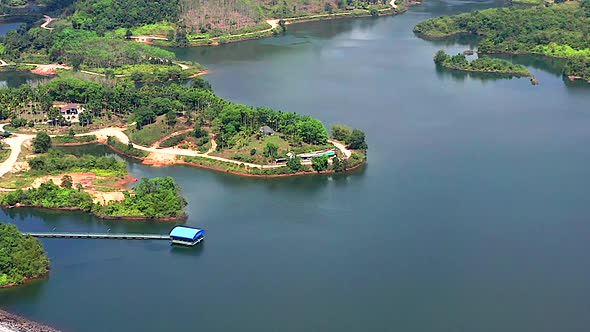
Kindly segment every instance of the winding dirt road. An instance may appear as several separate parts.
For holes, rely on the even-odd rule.
[[[51,22],[55,20],[55,19],[47,15],[44,15],[44,22],[40,27],[44,29],[46,29],[51,31],[55,28],[50,28],[46,26],[51,23]]]
[[[257,168],[261,169],[276,168],[284,166],[283,164],[265,165],[250,163],[210,155],[211,152],[215,151],[216,143],[212,139],[212,148],[206,153],[201,153],[190,150],[174,148],[163,148],[147,147],[135,144],[132,144],[134,148],[158,155],[199,157],[214,160],[231,163],[239,165],[242,164],[250,168]],[[8,159],[0,164],[0,177],[12,170],[16,163],[22,148],[22,144],[35,137],[34,135],[20,134],[12,134],[15,135],[4,140],[11,148],[11,153]],[[75,135],[82,136],[96,135],[99,140],[105,140],[110,136],[114,137],[123,144],[128,144],[130,141],[128,136],[123,132],[127,128],[118,128],[113,127],[102,129],[87,133]],[[340,150],[346,159],[350,158],[352,152],[347,149],[345,145],[337,141],[331,140],[327,140]],[[0,129],[1,131],[6,124],[1,124]]]
[[[23,144],[34,137],[33,135],[17,134],[13,134],[14,136],[8,138],[3,141],[10,146],[11,153],[7,160],[0,164],[0,177],[11,171],[16,163],[20,154]],[[4,127],[8,124],[0,124],[0,130],[4,131]]]

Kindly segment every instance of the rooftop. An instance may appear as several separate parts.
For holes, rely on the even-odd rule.
[[[62,109],[60,110],[75,109],[73,108],[77,109],[80,108],[81,104],[75,103],[68,103],[60,108]]]
[[[169,236],[172,237],[195,240],[200,236],[204,235],[204,230],[196,228],[184,226],[177,226],[170,232]]]

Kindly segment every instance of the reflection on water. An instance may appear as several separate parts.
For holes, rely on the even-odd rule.
[[[457,34],[459,35],[454,35],[447,38],[439,39],[423,39],[433,45],[444,47],[458,45],[464,45],[469,47],[469,49],[476,49],[479,42],[483,37],[477,35],[471,34]],[[419,34],[415,33],[417,37],[423,37]]]
[[[524,77],[520,77],[508,74],[496,73],[474,72],[463,71],[451,69],[440,66],[436,66],[436,73],[439,78],[451,78],[456,81],[463,81],[467,78],[476,79],[481,81],[492,80],[497,80],[501,79],[503,80],[520,79],[524,79],[528,80],[530,78]]]
[[[538,55],[522,55],[500,54],[490,54],[489,56],[493,57],[507,60],[513,62],[513,63],[522,65],[526,67],[538,69],[555,75],[556,76],[561,76],[563,72],[563,68],[566,62],[566,59],[561,59],[546,57]]]
[[[2,298],[3,304],[10,305],[18,302],[23,301],[31,303],[35,303],[39,298],[43,296],[43,291],[51,275],[49,275],[42,278],[32,281],[21,287],[12,288],[8,288],[4,289],[0,288],[0,298]]]
[[[51,80],[51,78],[30,73],[31,72],[13,71],[9,71],[5,72],[0,72],[0,88],[11,88],[18,87],[24,84],[35,86],[39,84],[43,84]]]

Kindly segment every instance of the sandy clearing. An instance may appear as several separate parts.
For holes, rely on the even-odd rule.
[[[122,191],[128,181],[123,181],[121,191],[104,192],[96,190],[94,185],[94,181],[105,178],[104,177],[100,177],[93,173],[89,172],[81,172],[79,173],[68,173],[72,178],[73,185],[81,184],[85,191],[92,195],[95,203],[98,203],[104,205],[111,201],[120,201],[124,199],[124,195]],[[59,175],[43,176],[34,180],[31,186],[27,188],[38,188],[41,184],[52,181],[57,185],[61,185],[63,174]]]
[[[56,64],[41,64],[25,63],[25,65],[32,65],[36,66],[36,68],[32,70],[31,71],[31,72],[39,75],[43,75],[47,76],[51,75],[55,75],[57,69],[72,69],[72,67],[64,65]]]

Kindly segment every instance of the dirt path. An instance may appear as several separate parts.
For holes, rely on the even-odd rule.
[[[351,157],[352,153],[352,151],[346,148],[346,146],[342,143],[335,140],[328,140],[328,142],[332,143],[337,148],[340,150],[345,157],[345,159],[347,159]]]
[[[11,171],[16,164],[19,156],[22,149],[22,145],[28,140],[34,138],[34,135],[14,134],[14,136],[8,138],[3,141],[10,146],[11,152],[10,156],[4,162],[0,164],[0,177]],[[7,124],[0,125],[0,130],[4,130],[4,128]]]
[[[180,63],[176,62],[173,63],[181,67],[182,70],[186,70],[191,68],[191,67],[185,64]]]
[[[134,148],[148,152],[153,154],[152,158],[171,159],[160,155],[189,156],[199,157],[231,163],[239,165],[243,164],[251,168],[257,168],[261,169],[266,168],[275,168],[284,166],[282,165],[263,165],[243,162],[216,156],[209,155],[209,153],[215,151],[217,145],[214,139],[212,139],[212,148],[205,154],[190,150],[173,148],[165,148],[159,149],[133,144]],[[113,136],[123,144],[129,144],[129,137],[123,132],[124,128],[106,128],[78,136],[91,135],[95,135],[100,138],[105,139],[109,136]],[[344,144],[333,140],[328,141],[333,144],[342,152],[346,160],[350,157],[352,153]]]
[[[210,149],[204,154],[207,155],[208,155],[213,152],[216,151],[217,147],[217,144],[215,139],[215,135],[212,134],[210,139],[211,145]]]
[[[44,16],[44,22],[40,27],[44,29],[46,29],[51,31],[55,28],[50,28],[46,26],[52,22],[56,19],[49,17],[51,16],[45,15]]]
[[[135,144],[132,144],[134,148],[151,153],[153,159],[172,160],[171,156],[185,156],[200,157],[239,165],[243,164],[248,167],[261,169],[282,167],[284,165],[263,165],[243,162],[216,156],[208,155],[212,152],[216,150],[217,146],[216,142],[213,137],[211,140],[211,148],[205,154],[190,150],[173,148],[161,148],[147,147]],[[5,142],[11,147],[11,153],[8,159],[0,165],[0,177],[12,170],[16,163],[21,150],[22,144],[26,141],[33,138],[33,135],[15,134],[15,136],[5,139]],[[80,136],[96,135],[99,140],[105,140],[110,136],[114,137],[123,144],[128,144],[130,141],[128,136],[123,132],[126,128],[118,128],[113,127],[102,129],[87,133],[75,135]],[[346,159],[350,158],[352,152],[346,148],[345,144],[332,140],[328,141],[342,152]],[[0,128],[1,131],[6,124],[2,124]]]

